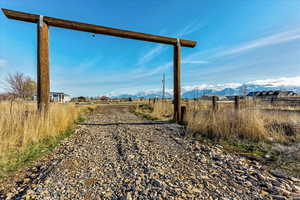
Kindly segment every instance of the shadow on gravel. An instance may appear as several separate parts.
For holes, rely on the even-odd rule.
[[[95,126],[105,126],[122,125],[153,125],[170,124],[174,124],[173,122],[163,121],[157,121],[155,122],[128,122],[112,123],[80,123],[80,125]]]

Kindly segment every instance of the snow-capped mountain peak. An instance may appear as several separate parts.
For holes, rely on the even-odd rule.
[[[205,84],[186,86],[181,87],[182,98],[195,98],[204,95],[208,94],[212,94],[224,96],[236,95],[241,94],[245,92],[259,91],[266,90],[290,90],[296,92],[300,92],[300,76],[298,77],[282,77],[277,79],[273,79],[257,80],[244,83],[246,84],[238,83],[212,84]],[[142,98],[140,97],[149,98],[160,98],[162,95],[162,89],[152,89],[150,90],[140,91],[133,93],[127,93],[121,94],[111,93],[106,95],[114,98]],[[173,89],[166,89],[165,97],[169,98],[172,97]]]

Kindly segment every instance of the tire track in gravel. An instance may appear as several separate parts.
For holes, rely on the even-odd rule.
[[[126,125],[124,126],[116,126],[118,127],[114,133],[113,137],[116,141],[117,148],[118,152],[118,156],[117,161],[119,161],[119,164],[124,166],[121,172],[122,177],[125,177],[121,184],[122,186],[119,193],[116,197],[118,199],[127,198],[128,194],[135,193],[136,191],[136,186],[140,179],[139,175],[140,173],[137,169],[142,166],[147,165],[143,161],[144,155],[139,152],[139,148],[136,142],[136,137],[130,134]]]

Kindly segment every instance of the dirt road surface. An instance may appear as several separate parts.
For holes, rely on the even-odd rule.
[[[0,199],[117,199],[206,199],[292,199],[300,196],[299,189],[300,180],[291,177],[287,177],[276,171],[269,172],[266,168],[255,161],[251,161],[231,153],[227,153],[221,146],[207,146],[183,136],[184,128],[176,124],[145,121],[130,113],[128,105],[103,105],[96,108],[84,123],[78,126],[74,135],[66,139],[55,149],[49,154],[38,161],[23,173],[1,186],[0,193]]]

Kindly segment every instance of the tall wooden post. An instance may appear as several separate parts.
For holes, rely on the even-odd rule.
[[[174,84],[173,88],[174,92],[174,121],[179,122],[180,120],[180,101],[181,97],[180,84],[180,41],[178,38],[176,46],[175,44],[174,47],[174,73],[173,71],[174,79]]]
[[[234,105],[236,111],[238,111],[240,107],[239,96],[235,96],[234,99],[235,105],[234,103],[235,107]]]
[[[215,111],[217,110],[217,97],[216,96],[212,96],[212,110]]]
[[[50,81],[49,80],[49,54],[48,33],[48,26],[44,21],[42,16],[40,16],[39,21],[37,25],[37,46],[38,44],[37,51],[37,95],[38,107],[39,111],[44,111],[46,112],[48,110],[49,102]]]
[[[186,122],[186,106],[181,106],[181,111],[180,115],[181,113],[180,122],[181,124],[185,124]]]

